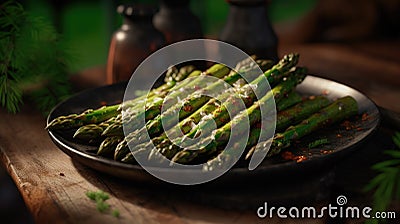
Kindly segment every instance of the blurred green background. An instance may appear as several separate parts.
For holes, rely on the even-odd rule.
[[[121,1],[101,0],[97,1],[93,0],[86,0],[82,1],[72,0],[26,0],[21,2],[27,10],[35,16],[40,16],[54,23],[61,34],[72,57],[71,72],[75,72],[80,70],[98,65],[102,65],[106,64],[109,43],[112,33],[121,25],[122,19],[120,15],[116,12],[116,8],[119,4],[128,3],[142,3],[158,5],[158,0],[141,0]],[[224,25],[229,9],[228,3],[224,0],[191,0],[191,9],[201,20],[205,37],[217,38],[221,29]],[[316,4],[316,0],[281,0],[277,1],[270,1],[269,8],[269,16],[273,24],[288,20],[293,20],[309,11]]]

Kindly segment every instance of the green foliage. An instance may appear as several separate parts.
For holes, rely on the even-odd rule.
[[[105,201],[109,199],[109,195],[106,193],[102,191],[94,192],[96,191],[88,191],[87,193],[86,191],[86,196],[92,200],[94,201],[98,201],[100,200]]]
[[[104,213],[105,213],[110,210],[110,203],[109,205],[106,201],[109,199],[109,195],[106,193],[100,190],[101,191],[90,191],[86,192],[86,196],[91,200],[96,202],[96,208],[99,212]],[[115,217],[118,218],[119,218],[120,214],[118,210],[114,209],[111,214]]]
[[[113,209],[112,214],[114,217],[119,218],[120,214],[118,210],[114,210]]]
[[[388,160],[378,163],[372,166],[372,169],[378,171],[379,173],[376,177],[371,180],[364,190],[368,191],[375,190],[373,197],[374,197],[374,203],[373,207],[374,211],[385,211],[390,203],[395,199],[400,199],[400,132],[396,132],[393,138],[394,143],[398,146],[396,150],[388,150],[384,151],[384,153],[391,156],[392,158]],[[378,220],[371,220],[370,223],[378,223]]]
[[[324,139],[318,139],[310,143],[309,142],[308,148],[311,149],[319,146],[324,145],[329,143],[329,140],[326,138],[322,138]]]
[[[14,113],[18,112],[20,106],[23,102],[23,93],[33,100],[37,106],[42,112],[47,113],[54,105],[65,97],[69,95],[70,89],[67,73],[67,54],[62,45],[61,39],[55,30],[49,23],[38,17],[33,17],[28,14],[19,3],[12,1],[8,1],[0,5],[0,44],[2,47],[0,49],[0,102],[2,107],[6,108],[9,112]],[[23,91],[25,86],[39,85],[40,87],[34,89],[28,93]]]
[[[99,212],[104,213],[109,210],[110,206],[110,205],[103,200],[97,200],[96,203],[96,207]]]

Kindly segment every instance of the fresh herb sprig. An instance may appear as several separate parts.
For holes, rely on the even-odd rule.
[[[384,153],[390,156],[391,158],[385,161],[380,162],[372,166],[372,169],[377,171],[380,173],[370,181],[366,187],[364,191],[370,191],[375,190],[373,196],[373,209],[376,211],[385,211],[390,204],[393,200],[400,199],[400,132],[396,132],[393,137],[393,141],[397,147],[397,149],[384,151]],[[369,223],[378,223],[378,220],[374,219],[375,220],[369,220]]]
[[[88,191],[87,193],[86,191],[86,196],[93,201],[97,202],[96,203],[96,207],[99,212],[104,213],[108,212],[110,209],[110,203],[109,205],[106,201],[110,198],[108,194],[102,191]],[[118,210],[116,209],[114,209],[111,214],[115,217],[118,218],[119,218],[120,214]]]
[[[25,95],[32,100],[43,113],[47,113],[54,105],[70,94],[70,86],[68,80],[67,61],[68,55],[62,43],[60,36],[49,22],[41,18],[31,16],[17,1],[7,1],[0,4],[0,105],[10,112],[14,113],[18,112],[23,101]]]

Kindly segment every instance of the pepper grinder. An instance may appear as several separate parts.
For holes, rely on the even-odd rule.
[[[254,54],[262,58],[278,61],[277,46],[277,37],[268,18],[267,5],[267,0],[227,0],[230,6],[227,21],[220,35],[219,39],[238,47],[250,55]]]
[[[160,0],[160,9],[158,13],[154,16],[153,22],[156,28],[162,32],[165,35],[167,44],[169,44],[187,39],[201,38],[203,35],[200,21],[192,12],[189,7],[190,0]]]
[[[135,69],[145,58],[158,49],[165,45],[165,39],[162,33],[154,28],[152,21],[153,16],[156,12],[156,9],[150,6],[126,4],[117,7],[117,12],[124,17],[122,26],[113,34],[110,45],[107,66],[107,83],[112,84],[118,82],[129,80]]]

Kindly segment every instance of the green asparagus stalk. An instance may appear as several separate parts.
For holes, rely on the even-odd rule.
[[[104,130],[111,124],[112,124],[121,117],[121,114],[118,114],[118,115],[98,124],[91,124],[85,125],[77,129],[73,136],[73,138],[75,138],[81,140],[88,141],[86,142],[92,141],[97,139],[101,139],[101,135]]]
[[[236,155],[232,155],[232,152],[236,152],[242,146],[239,144],[234,144],[232,149],[231,151],[225,150],[221,153],[215,158],[210,157],[210,158],[203,166],[203,170],[206,171],[211,171],[216,169],[225,167],[228,163],[234,162],[234,158],[236,158]],[[252,146],[256,144],[259,139],[259,138],[261,131],[261,127],[257,126],[252,128],[249,134],[247,141],[245,150],[247,150]],[[242,142],[246,140],[247,136],[242,136],[240,140],[237,142]]]
[[[80,114],[72,114],[65,116],[60,116],[51,121],[47,126],[46,129],[51,130],[57,130],[68,129],[82,126],[87,124],[94,123],[98,123],[106,120],[118,115],[119,113],[117,110],[120,105],[113,105],[111,106],[104,106],[96,110],[90,109]]]
[[[116,105],[104,106],[96,110],[90,109],[80,114],[72,114],[65,116],[61,116],[56,118],[49,123],[46,127],[46,129],[51,130],[58,130],[74,128],[82,126],[87,124],[98,123],[105,121],[119,114],[118,109],[120,108],[120,104]],[[163,85],[161,85],[168,89],[174,85],[170,82]],[[185,68],[181,72],[191,70]],[[186,76],[182,74],[180,77]],[[135,99],[131,101],[136,101]]]
[[[179,163],[185,164],[189,163],[200,156],[213,154],[217,151],[217,147],[222,144],[228,141],[230,136],[231,128],[234,124],[240,130],[246,130],[245,124],[246,125],[247,116],[251,125],[255,125],[254,124],[260,121],[261,117],[260,104],[271,103],[270,99],[275,96],[275,101],[278,101],[282,99],[281,95],[289,93],[297,84],[303,81],[306,71],[304,68],[298,68],[293,72],[297,75],[290,76],[282,83],[269,92],[256,103],[254,104],[245,111],[242,112],[235,117],[229,122],[222,127],[216,130],[212,135],[205,139],[201,140],[199,144],[187,148],[179,152],[173,157],[172,161]],[[234,133],[240,137],[241,133]],[[204,146],[204,142],[211,142]]]
[[[273,139],[270,149],[268,152],[268,156],[271,156],[280,153],[281,150],[286,148],[290,146],[292,141],[299,139],[315,131],[332,124],[357,114],[358,110],[358,106],[356,100],[349,96],[347,96],[342,98],[338,99],[328,106],[322,109],[318,112],[312,115],[298,124],[294,126],[289,127],[285,132],[276,134]],[[245,158],[249,158],[255,151],[266,150],[262,145],[265,143],[261,143],[251,149]]]
[[[130,153],[130,150],[128,146],[128,141],[126,136],[117,146],[114,153],[114,160],[119,161],[121,161],[126,155]]]
[[[91,124],[85,125],[81,127],[75,132],[74,137],[81,140],[90,141],[96,140],[101,138],[101,134],[111,125],[118,123],[122,125],[122,117],[119,113],[117,117],[113,117],[105,121],[98,124]],[[169,84],[169,86],[165,85],[161,85],[160,87],[149,93],[146,99],[146,94],[134,100],[131,100],[121,104],[118,109],[120,111],[124,107],[125,113],[130,114],[134,114],[137,109],[144,106],[145,100],[150,100],[156,101],[164,99],[161,97],[167,92],[169,88],[173,84]],[[177,72],[175,67],[175,72],[171,72],[171,67],[169,70],[168,75],[173,76],[175,81],[179,81],[185,78],[189,75],[189,77],[193,76],[194,77],[201,73],[198,70],[192,71],[194,67],[192,66],[184,66]],[[124,134],[122,132],[121,134],[109,135],[112,136],[116,136]]]
[[[197,124],[203,116],[211,113],[217,108],[218,104],[217,99],[212,99],[200,109],[179,123],[180,127],[185,134],[190,131],[190,127],[193,123]],[[129,151],[127,139],[136,139],[138,135],[134,132],[128,135],[118,146],[114,158],[115,160],[120,161]],[[151,147],[154,144],[158,145],[164,141],[164,144],[167,144],[168,140],[169,140],[165,132],[162,135],[154,139],[153,138],[153,143],[138,144],[131,142],[130,143],[132,146],[131,151],[135,151],[139,149]],[[238,73],[235,72],[235,70],[242,72],[248,71],[253,68],[253,64],[248,64],[248,60],[244,60],[237,65],[235,69],[230,72],[229,76],[238,77]],[[257,60],[257,65],[261,67],[264,70],[268,69],[273,65],[272,61],[266,60]],[[224,101],[228,98],[230,93],[228,93],[219,98],[220,101]],[[244,84],[238,80],[237,82],[239,87]]]
[[[297,68],[288,75],[288,79],[274,88],[267,94],[269,98],[274,97],[277,104],[279,104],[280,100],[284,98],[284,96],[291,92],[298,83],[296,81],[302,80],[303,76],[307,71],[303,68]],[[166,158],[171,159],[175,154],[181,150],[177,145],[172,144],[171,140],[166,139],[157,145],[157,147],[161,154],[165,156]],[[221,123],[225,120],[227,123],[229,119],[229,113],[221,107],[214,112],[212,116],[216,121],[217,127],[221,126]],[[140,145],[134,148],[139,150],[131,150],[135,153],[146,153],[147,150],[153,146],[149,143],[148,146],[144,147]],[[204,125],[206,123],[202,123],[195,128],[199,129],[192,129],[192,134],[194,130],[199,130],[207,133],[211,132],[211,129]],[[181,143],[185,140],[182,138],[176,140]],[[228,115],[223,116],[219,113],[225,113]],[[151,156],[155,155],[152,152]],[[201,127],[203,129],[200,129],[197,127]]]
[[[291,92],[286,96],[283,98],[285,99],[276,104],[276,109],[278,112],[286,109],[302,101],[302,98],[295,90]]]
[[[265,76],[271,84],[277,83],[298,61],[298,54],[291,54],[286,56],[278,63],[257,78],[249,84],[244,86],[241,90],[240,98],[244,101],[246,106],[251,105],[256,97],[256,94],[259,95],[267,89],[267,82],[265,82]],[[168,110],[163,114],[150,122],[144,127],[135,131],[136,138],[134,140],[133,145],[139,145],[147,140],[147,135],[154,136],[158,135],[163,132],[163,126],[167,129],[171,128],[174,123],[172,122],[176,115],[176,107]],[[183,119],[193,113],[211,99],[207,96],[203,95],[194,95],[186,99],[183,105],[183,110],[179,110],[179,119]],[[235,95],[229,99],[220,107],[221,113],[217,113],[214,118],[220,125],[229,119],[229,114],[226,108],[235,108],[237,111],[230,111],[236,114],[240,110],[235,106],[238,95]],[[202,128],[209,126],[207,122],[204,121],[205,125],[201,125],[197,128],[189,133],[188,136],[193,137],[196,133],[196,132]],[[205,90],[215,91],[213,89],[221,88],[220,83],[216,83]],[[232,76],[228,76],[223,81],[232,85]],[[241,78],[240,74],[235,74],[234,79],[236,81]],[[177,105],[178,109],[181,105]]]
[[[177,152],[180,148],[176,146],[169,140],[165,132],[160,136],[153,139],[152,138],[152,142],[137,145],[130,151],[127,144],[126,137],[117,147],[114,159],[120,161],[122,160],[127,163],[135,161],[133,155],[129,152],[143,151],[141,152],[150,151],[154,144],[160,150],[161,154],[166,155],[171,159],[171,156],[175,154],[170,151]],[[276,107],[284,109],[300,102],[301,100],[301,96],[293,91],[290,93],[280,101],[277,103]],[[180,123],[182,130],[184,134],[188,133],[192,129],[185,124],[192,122],[196,124],[199,122],[201,117],[195,117],[190,121],[190,116]],[[213,104],[215,107],[211,107],[209,112],[203,110],[203,116],[212,113],[217,107]],[[252,129],[250,136],[258,135],[254,143],[250,143],[254,141],[249,140],[249,144],[254,145],[258,138],[259,134],[255,134]],[[128,135],[128,139],[132,139],[134,136]],[[254,130],[260,131],[260,128],[255,128]],[[197,113],[201,113],[199,109],[193,116]],[[214,102],[211,100],[210,104]],[[252,137],[249,138],[252,139]]]
[[[284,82],[277,86],[265,96],[263,97],[261,102],[265,102],[273,97],[276,98],[275,102],[279,103],[280,99],[284,98],[283,96],[287,95],[297,84],[303,80],[306,70],[302,68],[298,68],[292,72],[298,75],[290,75]],[[177,153],[181,150],[177,145],[172,145],[167,141],[160,143],[157,147],[161,154],[170,159]],[[260,105],[260,101],[251,107],[247,109],[248,113],[252,111],[251,115],[256,122],[257,119],[260,115],[259,107]],[[141,149],[132,153],[138,154],[143,153],[148,153],[152,147],[144,147]],[[121,161],[131,161],[133,155],[128,155]],[[230,132],[230,128],[224,126],[228,131],[228,136]],[[245,119],[242,115],[240,119]],[[221,131],[219,135],[220,135],[225,131]],[[150,154],[151,157],[154,154]],[[207,139],[204,140],[207,142]],[[221,130],[221,128],[217,130]]]
[[[101,144],[97,152],[97,155],[99,155],[107,157],[112,157],[114,154],[115,149],[118,144],[122,139],[120,136],[113,136],[111,137],[107,137]]]
[[[201,95],[195,95],[201,92],[212,92],[221,89],[221,83],[214,83],[214,84],[204,89],[202,88],[191,96],[193,97],[187,97],[192,100],[187,101],[183,107],[187,109],[180,113],[180,117],[184,117],[187,116],[200,107],[209,100],[209,97]],[[234,83],[241,78],[240,73],[251,71],[255,68],[255,65],[248,62],[247,59],[237,64],[239,65],[237,67],[239,72],[231,71],[228,76],[225,77],[224,81],[230,84]],[[122,134],[122,123],[129,124],[136,124],[135,120],[139,116],[126,116],[130,118],[122,122],[117,123],[111,126],[106,130],[104,131],[103,135],[108,136]],[[162,106],[166,108],[171,107],[171,104],[176,104],[176,102],[172,102],[168,103],[161,101],[163,102],[155,102],[153,105],[154,109],[146,108],[146,112],[148,110],[153,111],[152,113],[148,112],[145,116],[146,120],[151,120],[155,114],[159,114]],[[269,60],[257,60],[257,66],[261,67],[261,69],[267,69],[272,66],[273,62]],[[159,128],[161,124],[160,122],[162,117],[158,116],[155,120],[158,120],[152,124]],[[128,125],[130,129],[134,130],[140,127],[132,125]],[[170,94],[169,98],[178,98],[179,95]],[[183,91],[187,94],[193,93],[191,91]],[[196,85],[195,83],[191,83],[186,86]],[[182,91],[178,91],[177,94],[181,94]],[[212,70],[207,73],[212,74]],[[169,110],[170,113],[174,110]],[[194,80],[198,83],[199,81]],[[192,89],[193,91],[196,89]]]
[[[295,124],[300,121],[315,113],[330,104],[330,100],[323,96],[319,96],[311,98],[307,99],[286,110],[282,111],[277,114],[276,125],[276,131],[283,130],[291,124]],[[204,168],[206,170],[212,170],[218,167],[220,167],[225,163],[234,159],[229,150],[225,150],[218,155],[216,159],[210,160],[207,163]],[[249,149],[256,144],[259,138],[261,131],[261,127],[257,126],[251,129],[247,142],[246,149]],[[248,136],[242,136],[240,142],[245,141]],[[233,151],[235,151],[236,146],[234,146]],[[288,101],[287,99],[282,101]],[[269,126],[265,128],[270,128]]]
[[[152,102],[149,106],[144,109],[140,108],[137,112],[132,114],[129,116],[122,116],[125,117],[129,117],[128,121],[124,121],[128,129],[134,130],[138,128],[135,121],[142,116],[145,116],[145,119],[148,120],[152,119],[159,115],[163,106],[169,107],[174,104],[176,104],[176,100],[180,98],[184,98],[183,94],[189,94],[194,92],[198,89],[204,88],[208,84],[204,81],[203,77],[207,75],[212,76],[217,78],[221,78],[229,73],[230,69],[224,65],[220,64],[215,64],[208,69],[200,76],[192,80],[187,83],[181,88],[173,88],[176,90],[169,93],[169,101],[161,100]],[[123,135],[122,121],[111,125],[102,133],[105,136]]]
[[[276,125],[276,131],[280,132],[281,131],[282,131],[291,125],[295,124],[300,121],[311,115],[311,114],[316,112],[324,107],[328,106],[330,103],[329,99],[323,96],[316,96],[307,99],[300,103],[284,111],[278,112],[277,116]]]

